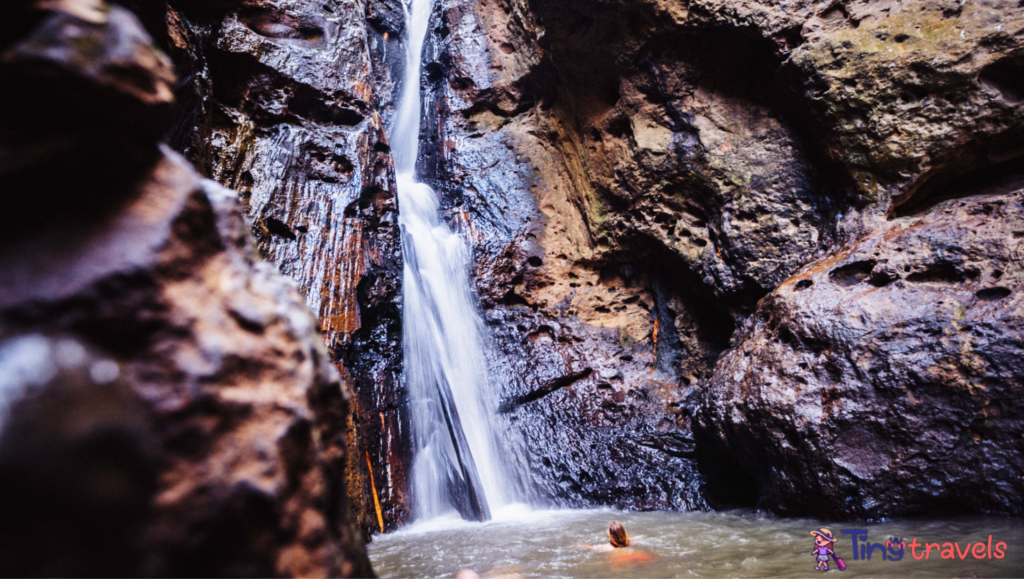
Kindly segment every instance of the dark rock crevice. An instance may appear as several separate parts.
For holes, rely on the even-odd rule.
[[[499,408],[499,412],[504,413],[510,412],[517,407],[540,399],[552,393],[561,388],[569,387],[576,383],[589,377],[593,374],[593,368],[586,368],[582,371],[552,379],[542,386],[528,393],[515,398],[515,399],[502,404]]]
[[[889,211],[889,217],[921,216],[944,201],[978,195],[994,195],[1012,192],[1024,185],[1024,149],[1019,148],[1024,140],[1021,134],[1005,135],[988,147],[974,146],[965,151],[960,162],[936,170],[922,177],[921,181],[908,189],[906,193],[894,199]]]

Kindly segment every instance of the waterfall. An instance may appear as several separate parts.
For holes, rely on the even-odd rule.
[[[456,510],[464,519],[489,520],[491,508],[503,505],[509,498],[499,452],[500,445],[493,431],[494,403],[486,391],[488,384],[482,338],[485,333],[470,290],[468,272],[470,252],[463,240],[439,218],[439,199],[430,186],[416,181],[415,168],[418,154],[421,117],[420,81],[422,53],[434,0],[406,0],[407,60],[399,105],[390,140],[395,161],[404,259],[404,282],[403,329],[405,378],[409,393],[415,457],[412,476],[413,505],[415,518],[432,518]]]

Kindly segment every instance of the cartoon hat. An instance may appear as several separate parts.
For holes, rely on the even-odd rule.
[[[835,543],[835,540],[831,531],[825,528],[821,528],[809,533],[813,536],[819,536],[824,537],[827,541]]]

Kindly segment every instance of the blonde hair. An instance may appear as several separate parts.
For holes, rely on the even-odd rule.
[[[617,521],[613,521],[609,524],[608,535],[611,545],[616,548],[622,548],[629,547],[631,544],[628,534],[622,524]]]

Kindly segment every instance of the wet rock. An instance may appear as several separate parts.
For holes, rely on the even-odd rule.
[[[174,77],[170,60],[152,45],[152,40],[131,12],[117,6],[107,6],[100,1],[68,0],[21,37],[4,51],[2,59],[4,75],[13,82],[20,82],[23,89],[4,96],[11,99],[20,99],[22,107],[50,107],[52,113],[63,120],[93,116],[121,123],[141,136],[156,137],[166,128],[171,114]],[[81,98],[66,102],[58,97],[76,92],[87,82],[92,90],[82,91]],[[47,2],[38,2],[37,6],[48,6]]]
[[[405,10],[401,0],[369,0],[366,4],[366,20],[375,30],[381,33],[388,33],[390,37],[397,37],[405,31]]]
[[[0,389],[0,430],[0,467],[5,516],[1,525],[4,574],[23,576],[130,576],[141,570],[144,550],[139,540],[151,515],[151,499],[158,486],[159,445],[145,407],[122,379],[120,365],[68,337],[52,338],[32,334],[7,338],[0,348],[0,366],[5,374]],[[61,542],[60,556],[53,556],[54,540]]]
[[[133,547],[127,559],[111,558],[108,568],[89,555],[99,574],[214,575],[364,574],[369,570],[357,531],[350,526],[343,496],[346,399],[298,293],[266,264],[254,262],[234,194],[201,180],[181,158],[167,152],[135,196],[100,219],[55,231],[47,228],[0,250],[5,277],[0,305],[0,332],[8,350],[17,352],[33,345],[36,366],[21,372],[18,355],[5,358],[5,375],[30,378],[4,388],[9,408],[19,416],[0,437],[0,445],[14,455],[7,467],[22,474],[4,481],[22,490],[63,471],[47,463],[33,464],[25,449],[55,438],[59,451],[98,470],[125,464],[144,472],[101,471],[97,501],[126,501],[124,520],[108,519],[118,533],[131,535]],[[41,547],[4,560],[14,574],[79,574],[90,568],[73,549],[64,557],[24,558]],[[93,382],[105,383],[105,375],[124,380],[116,393],[89,390],[79,377],[60,372],[62,351],[88,348],[103,352],[104,358],[86,367]],[[62,475],[28,496],[13,492],[4,496],[24,508],[83,493],[91,481]],[[79,416],[111,395],[118,406],[142,409],[136,419],[91,415],[80,431],[52,431],[52,425]],[[59,514],[70,540],[95,531],[91,518],[104,502]],[[118,440],[136,438],[117,421],[123,420],[148,433],[153,446],[141,457],[153,464],[132,466],[135,449],[120,450]],[[8,520],[9,547],[52,530],[30,517]],[[48,342],[32,332],[65,334],[71,342]],[[93,449],[94,430],[104,433]]]
[[[765,298],[729,353],[717,363],[713,379],[701,393],[699,444],[714,459],[708,463],[710,501],[749,502],[781,514],[837,518],[930,515],[942,512],[988,512],[1020,515],[1024,501],[1021,452],[1022,353],[1020,299],[1024,191],[947,201],[923,217],[893,219],[861,240],[805,267]]]
[[[716,356],[727,347],[735,316],[749,314],[756,300],[817,254],[830,237],[835,200],[806,153],[799,135],[773,102],[774,47],[736,33],[681,28],[636,18],[627,3],[579,6],[553,2],[442,2],[435,14],[434,35],[426,50],[424,154],[419,167],[440,193],[449,222],[474,246],[476,283],[489,319],[530,319],[525,327],[574,327],[580,342],[549,339],[541,331],[524,351],[521,333],[496,325],[492,373],[502,402],[533,399],[517,406],[511,424],[540,493],[556,503],[578,505],[610,504],[628,508],[695,508],[703,506],[690,442],[691,438],[689,419],[693,401],[686,393],[708,378]],[[559,387],[540,397],[560,377],[574,375],[601,362],[634,368],[622,375],[618,393],[660,391],[636,403],[611,402],[592,377],[585,389]],[[551,364],[521,364],[520,355],[531,361],[551,357]],[[723,55],[702,46],[724,47]]]
[[[537,501],[564,507],[588,507],[606,505],[629,509],[691,509],[706,508],[699,492],[700,476],[693,464],[694,448],[686,406],[694,388],[681,389],[671,373],[651,368],[656,354],[649,348],[624,348],[617,328],[596,328],[567,317],[558,323],[522,308],[511,310],[492,310],[486,320],[497,345],[493,369],[505,385],[499,419],[514,437],[511,441],[516,463],[527,486],[523,492]]]
[[[440,194],[444,216],[473,248],[473,273],[481,305],[493,326],[492,379],[523,470],[521,481],[555,504],[688,508],[702,506],[690,420],[720,354],[743,341],[732,331],[747,324],[761,298],[831,250],[892,226],[886,219],[921,216],[949,198],[1012,191],[1021,175],[1020,11],[1014,0],[978,2],[831,2],[616,0],[445,0],[436,4],[425,52],[420,172]],[[168,43],[184,81],[177,92],[183,106],[170,141],[208,176],[239,191],[261,252],[300,284],[307,302],[319,316],[331,355],[352,385],[358,439],[348,459],[369,462],[374,482],[350,464],[349,490],[364,529],[377,528],[372,485],[379,492],[385,529],[408,519],[410,447],[405,394],[400,383],[400,277],[393,170],[386,136],[402,71],[402,6],[395,0],[348,3],[263,0],[170,1]],[[836,272],[835,285],[887,284],[897,278],[867,260]],[[707,448],[725,458],[734,451],[725,443]],[[995,301],[1001,289],[981,294]]]
[[[149,37],[131,13],[119,7],[81,0],[67,3],[73,11],[40,12],[32,3],[24,2],[22,26],[11,38],[12,44],[0,48],[0,74],[9,88],[0,93],[0,106],[5,113],[0,130],[0,192],[11,213],[43,211],[54,205],[76,206],[86,211],[98,201],[76,194],[76,190],[104,186],[112,190],[131,188],[131,180],[157,157],[155,142],[168,126],[172,114],[174,74],[169,59],[153,47]],[[124,169],[113,177],[104,165],[117,158]],[[14,235],[28,223],[14,219],[15,229],[0,235]],[[28,196],[15,193],[29,188],[38,193]]]
[[[5,153],[0,188],[13,209],[0,217],[0,377],[0,469],[3,473],[2,569],[5,575],[255,576],[308,575],[364,576],[372,574],[357,526],[353,525],[345,491],[349,401],[309,313],[293,284],[256,256],[235,193],[200,177],[186,160],[154,140],[169,127],[171,73],[168,61],[153,48],[140,24],[128,11],[98,3],[103,19],[87,20],[64,4],[37,16],[37,27],[3,52],[3,66],[23,80],[3,95],[24,105],[0,114],[0,147]],[[98,146],[81,174],[67,174],[79,165],[59,163],[65,151]],[[61,125],[60,95],[71,111],[94,104],[86,123]],[[53,85],[70,91],[34,101],[25,97]],[[122,124],[121,115],[151,116],[137,124]],[[24,127],[40,127],[34,140],[22,141]],[[101,152],[130,152],[134,146],[139,154],[102,158]],[[123,111],[105,107],[123,101]]]
[[[400,375],[400,287],[401,273],[393,163],[384,129],[395,94],[389,63],[403,53],[397,37],[402,29],[401,9],[391,2],[225,2],[216,6],[171,2],[172,51],[187,81],[180,90],[184,102],[171,141],[208,176],[238,191],[261,254],[300,286],[308,305],[318,317],[329,352],[352,391],[356,429],[364,434],[350,444],[349,491],[364,530],[380,531],[372,496],[377,492],[387,529],[408,517],[406,474],[411,457]],[[375,472],[372,482],[367,469],[368,460]]]
[[[1020,24],[1014,3],[809,3],[631,0],[602,2],[494,0],[476,3],[448,0],[437,6],[425,58],[423,153],[419,169],[442,195],[444,213],[474,248],[474,271],[482,305],[494,325],[493,375],[520,449],[543,495],[575,504],[601,504],[597,487],[642,487],[646,478],[696,469],[689,453],[677,453],[686,466],[665,467],[671,444],[655,445],[660,455],[631,454],[617,482],[596,472],[588,458],[629,446],[588,432],[609,409],[586,385],[600,376],[596,360],[637,361],[646,350],[660,352],[647,368],[675,394],[632,407],[616,434],[633,441],[649,435],[646,424],[671,424],[672,440],[690,439],[688,416],[698,410],[690,386],[704,392],[719,354],[743,341],[732,329],[744,326],[759,300],[831,248],[889,228],[888,217],[923,215],[943,199],[1013,190],[1020,176],[1020,111],[1016,76]],[[867,262],[836,273],[834,283],[886,285],[896,278]],[[643,391],[648,377],[623,369],[621,389]],[[701,503],[699,493],[683,490],[665,503],[677,508]],[[642,495],[622,492],[610,503],[647,509]],[[728,457],[733,438],[707,446],[708,456]],[[553,339],[554,327],[574,327],[579,341]],[[741,488],[721,494],[746,504],[756,492]],[[761,461],[757,473],[801,467]],[[599,338],[600,328],[613,328],[619,339]],[[736,464],[737,480],[748,481],[742,463]],[[729,380],[718,365],[713,384]],[[589,367],[595,373],[562,386]],[[727,415],[720,408],[706,428]],[[707,489],[730,477],[714,476]],[[746,460],[754,451],[735,451]]]

